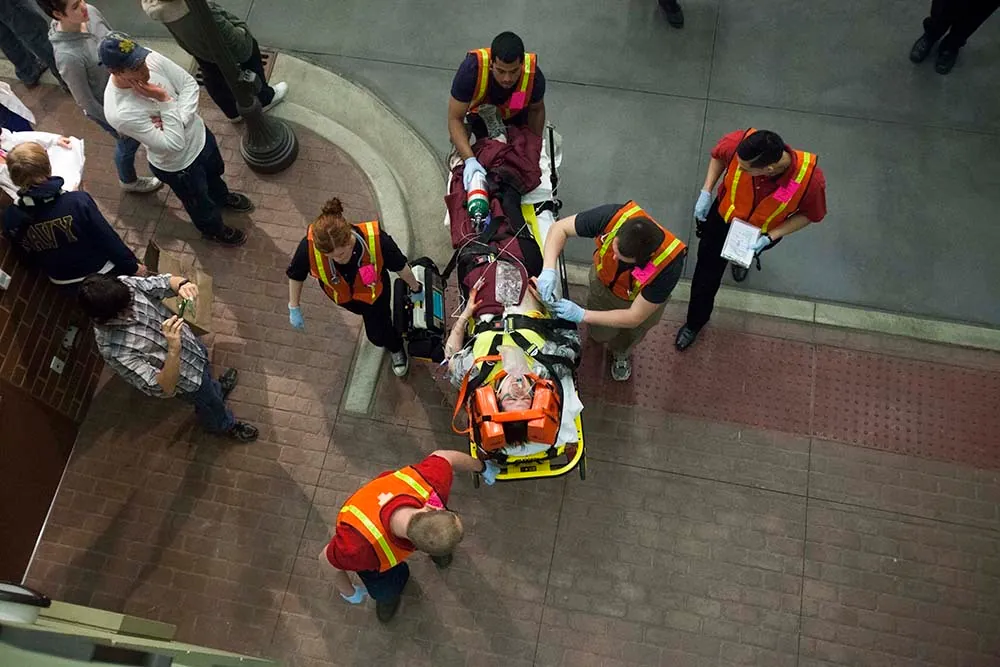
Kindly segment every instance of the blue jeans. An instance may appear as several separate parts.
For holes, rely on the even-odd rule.
[[[194,406],[196,417],[201,427],[207,432],[219,434],[228,432],[235,423],[235,417],[225,404],[220,383],[211,376],[210,364],[206,363],[201,385],[196,392],[176,395],[179,399]]]
[[[90,118],[116,139],[116,149],[114,158],[120,182],[126,184],[134,183],[138,179],[135,167],[135,156],[140,145],[138,141],[130,137],[118,134],[112,127],[102,120]]]
[[[4,0],[0,5],[0,48],[6,56],[14,65],[17,78],[27,84],[36,84],[46,66],[61,83],[56,63],[53,48],[48,38],[49,23],[31,3],[21,0]]]
[[[221,210],[225,204],[229,193],[228,187],[222,177],[225,166],[214,135],[206,128],[206,140],[205,145],[198,157],[184,170],[173,172],[164,171],[150,164],[151,172],[168,185],[178,197],[197,229],[207,236],[214,236],[221,233],[224,227]]]
[[[403,562],[384,572],[372,571],[360,571],[356,573],[365,585],[369,595],[377,602],[391,602],[400,596],[409,577],[409,569],[407,563]]]

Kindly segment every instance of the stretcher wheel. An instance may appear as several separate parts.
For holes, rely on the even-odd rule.
[[[581,480],[585,480],[586,476],[587,458],[585,454],[581,456],[580,461],[578,465],[578,469]]]
[[[479,489],[481,484],[481,477],[479,473],[472,473],[473,479],[473,484],[475,489]]]

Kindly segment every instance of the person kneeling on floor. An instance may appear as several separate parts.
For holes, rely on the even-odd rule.
[[[400,377],[406,375],[409,365],[402,338],[392,322],[390,271],[397,273],[409,287],[411,300],[418,301],[423,298],[422,287],[407,263],[407,259],[390,235],[382,230],[378,220],[352,224],[343,217],[343,207],[339,199],[333,198],[324,205],[321,214],[309,227],[307,233],[298,246],[286,271],[289,282],[289,319],[292,327],[302,330],[305,326],[300,304],[303,285],[308,275],[315,277],[329,298],[349,311],[362,316],[366,335],[371,343],[390,352],[393,373]]]
[[[544,248],[544,267],[538,279],[539,293],[544,302],[553,302],[557,275],[555,266],[569,236],[594,237],[596,245],[590,277],[590,290],[586,309],[565,298],[553,303],[552,310],[559,318],[590,324],[589,335],[596,342],[607,345],[611,355],[611,376],[616,381],[627,381],[631,376],[630,352],[660,319],[670,295],[681,275],[687,245],[654,220],[633,201],[621,205],[604,205],[555,222],[547,235]]]
[[[86,278],[80,286],[78,298],[82,310],[94,320],[95,339],[99,352],[109,367],[129,383],[148,395],[162,398],[174,396],[194,406],[197,419],[202,428],[211,433],[225,435],[242,442],[252,442],[258,438],[258,429],[248,423],[237,421],[225,403],[226,398],[237,384],[237,370],[228,368],[217,381],[212,377],[208,350],[182,318],[172,314],[161,301],[174,295],[193,302],[198,296],[197,286],[184,277],[165,274],[143,278],[95,274]]]
[[[409,567],[405,561],[417,551],[426,552],[440,569],[451,564],[453,552],[465,533],[460,516],[446,508],[455,471],[479,472],[489,486],[495,482],[499,468],[491,462],[483,462],[459,451],[437,450],[417,464],[386,472],[363,486],[348,499],[338,513],[334,535],[319,555],[320,562],[335,570],[334,585],[345,601],[360,605],[369,594],[376,602],[376,617],[383,623],[388,622],[398,610],[402,592],[409,578]],[[348,572],[356,572],[363,586],[352,582]]]

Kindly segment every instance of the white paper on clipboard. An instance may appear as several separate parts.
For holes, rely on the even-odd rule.
[[[737,218],[733,218],[721,253],[722,257],[745,268],[749,268],[754,258],[754,248],[761,234],[759,228]]]

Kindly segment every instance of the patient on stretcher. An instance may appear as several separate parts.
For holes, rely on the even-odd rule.
[[[577,441],[575,419],[582,409],[573,380],[573,371],[579,359],[580,337],[574,324],[552,318],[525,284],[515,299],[496,297],[506,289],[495,276],[504,274],[505,259],[497,259],[495,267],[482,273],[477,288],[470,289],[466,306],[451,330],[445,349],[451,383],[460,389],[459,402],[467,401],[466,407],[473,421],[493,421],[493,425],[478,424],[481,447],[487,450],[513,446],[542,448]],[[501,313],[496,308],[497,301],[504,304]]]

